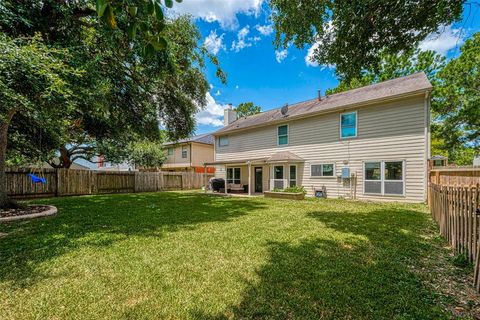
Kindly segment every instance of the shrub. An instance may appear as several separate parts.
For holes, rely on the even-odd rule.
[[[292,186],[294,187],[289,187],[284,189],[276,188],[275,188],[271,191],[276,192],[282,192],[297,193],[301,193],[305,194],[307,193],[304,187],[302,186]]]

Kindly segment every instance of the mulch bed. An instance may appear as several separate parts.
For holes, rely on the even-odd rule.
[[[9,217],[19,216],[31,214],[40,213],[50,209],[50,207],[45,205],[31,205],[33,206],[28,206],[24,208],[17,209],[13,209],[1,210],[0,208],[0,218]]]

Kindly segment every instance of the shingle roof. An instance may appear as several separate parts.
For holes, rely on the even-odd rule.
[[[178,140],[179,141],[174,141],[165,143],[165,145],[169,145],[183,143],[194,142],[213,145],[214,143],[214,136],[211,134],[202,134],[204,135],[200,135],[187,138]]]
[[[304,160],[300,157],[293,153],[289,151],[281,151],[275,153],[266,160],[268,162],[286,162],[284,161],[291,162],[303,162]]]
[[[372,102],[383,99],[392,98],[408,94],[431,90],[432,86],[423,72],[421,72],[394,79],[350,90],[340,93],[322,97],[321,101],[314,99],[290,105],[286,116],[282,115],[280,109],[275,109],[254,115],[241,118],[214,133],[216,135],[252,127],[267,125],[273,122],[281,122],[293,118],[298,118],[310,116],[314,114],[332,110],[346,108],[350,106]]]

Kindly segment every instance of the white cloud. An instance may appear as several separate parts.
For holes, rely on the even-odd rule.
[[[307,66],[317,67],[319,65],[317,61],[313,60],[313,57],[316,51],[322,42],[322,39],[327,40],[330,42],[333,42],[336,36],[334,31],[335,31],[332,21],[330,20],[324,28],[325,28],[325,32],[322,37],[321,39],[317,34],[317,42],[310,47],[307,52],[307,54],[305,57],[305,62]],[[321,64],[321,69],[329,68],[330,69],[334,69],[336,65],[329,65]]]
[[[273,33],[273,26],[271,25],[256,25],[255,27],[263,36],[267,36]]]
[[[445,55],[452,49],[463,44],[464,39],[462,33],[460,29],[455,29],[450,25],[441,27],[437,32],[433,33],[428,36],[418,45],[421,50],[430,50],[435,51],[440,54]]]
[[[220,90],[217,90],[215,94],[215,96],[217,96],[221,95],[221,94]]]
[[[250,47],[255,43],[261,40],[262,39],[258,36],[248,37],[250,33],[250,27],[251,26],[247,25],[240,30],[237,35],[237,39],[232,42],[231,50],[237,52],[238,52],[245,48]]]
[[[317,49],[320,44],[317,42],[308,49],[307,54],[305,57],[305,62],[307,66],[318,67],[319,65],[317,61],[313,60],[312,61],[314,54],[315,50]],[[325,69],[335,69],[335,65],[331,64],[322,64],[320,66],[322,70]]]
[[[287,57],[288,53],[287,49],[283,49],[285,50],[279,50],[281,51],[276,50],[275,53],[276,60],[279,64],[280,63]]]
[[[208,22],[218,22],[223,29],[236,29],[238,26],[238,21],[236,15],[240,13],[257,16],[260,13],[262,4],[265,0],[191,0],[180,3],[174,3],[173,12],[181,14],[191,14],[193,17],[202,19]]]
[[[212,126],[217,127],[223,126],[223,122],[224,110],[227,105],[222,105],[216,102],[215,100],[208,91],[206,97],[207,104],[205,108],[197,113],[195,117],[197,122],[197,124],[208,125]]]
[[[236,84],[235,89],[239,89],[239,85],[237,85]]]
[[[248,42],[247,35],[249,34],[250,30],[248,24],[247,26],[243,28],[238,32],[237,36],[237,40],[232,42],[231,50],[238,52],[244,48],[252,46],[252,43]]]
[[[226,49],[224,43],[223,45],[223,40],[224,34],[223,34],[219,36],[217,35],[216,30],[212,30],[209,35],[205,38],[204,45],[207,50],[214,55],[218,55],[217,54],[220,50],[224,50]]]
[[[305,57],[305,62],[307,66],[311,66],[314,67],[318,66],[318,62],[314,61],[313,58],[315,50],[318,48],[319,44],[320,43],[316,43],[310,47],[307,52],[307,54]]]

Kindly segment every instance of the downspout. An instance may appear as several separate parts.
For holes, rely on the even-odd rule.
[[[425,96],[424,108],[425,116],[424,114],[425,120],[425,129],[424,127],[425,143],[424,164],[425,168],[424,187],[424,199],[428,200],[428,196],[429,180],[430,175],[428,163],[428,159],[430,159],[430,147],[431,143],[430,122],[430,91],[426,91]]]
[[[190,142],[189,145],[189,149],[190,149],[189,153],[190,161],[190,167],[191,171],[193,169],[192,152],[192,144],[194,143]]]

